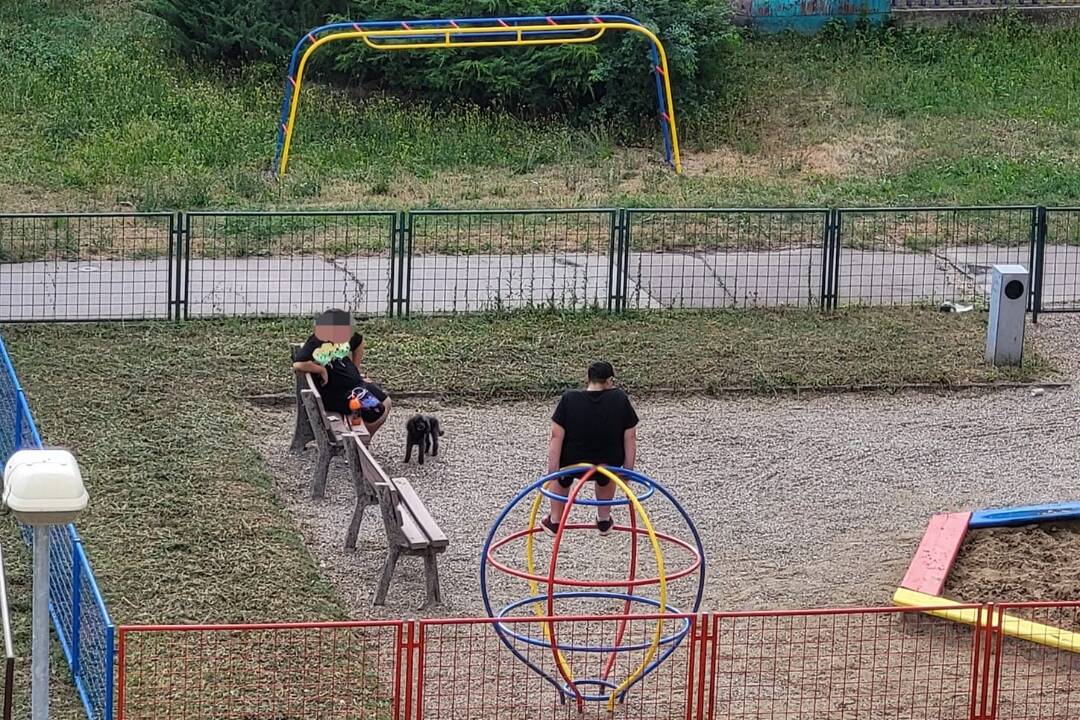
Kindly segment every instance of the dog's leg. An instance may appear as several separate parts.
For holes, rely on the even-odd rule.
[[[430,440],[432,444],[432,449],[431,453],[433,456],[437,456],[439,451],[439,431],[433,430],[430,436]]]
[[[424,464],[425,451],[425,447],[426,443],[422,437],[418,445],[418,461],[420,465]]]
[[[409,463],[411,458],[413,443],[411,437],[407,441],[407,450],[404,462]]]

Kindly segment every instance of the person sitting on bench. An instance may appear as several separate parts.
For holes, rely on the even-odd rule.
[[[312,374],[320,385],[320,392],[326,411],[339,413],[354,425],[362,421],[372,436],[385,422],[391,409],[391,400],[382,388],[368,379],[359,369],[365,348],[363,336],[354,331],[351,315],[347,311],[333,308],[316,315],[315,331],[294,356],[293,370]]]

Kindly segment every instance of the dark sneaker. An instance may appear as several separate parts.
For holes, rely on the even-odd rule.
[[[545,515],[540,523],[545,533],[553,537],[556,536],[559,529],[559,524],[554,522],[550,519],[550,515]]]
[[[597,518],[596,526],[601,536],[607,536],[611,531],[613,527],[613,519],[610,517],[606,519]]]

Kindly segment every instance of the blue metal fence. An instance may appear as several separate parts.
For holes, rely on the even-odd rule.
[[[113,712],[114,627],[75,526],[69,524],[52,529],[50,547],[50,612],[58,640],[71,671],[73,681],[90,720],[111,720]],[[4,463],[17,449],[42,447],[41,438],[7,350],[0,337],[0,463]],[[25,527],[22,534],[29,543],[31,535]]]

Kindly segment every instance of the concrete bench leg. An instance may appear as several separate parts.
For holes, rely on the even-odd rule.
[[[298,454],[302,454],[310,442],[315,439],[312,433],[306,410],[301,403],[296,407],[296,420],[293,437],[289,449],[291,453]]]
[[[323,421],[315,399],[312,393],[305,393],[303,399],[311,435],[315,439],[318,450],[318,455],[312,483],[312,497],[317,500],[324,497],[327,478],[331,461],[341,448],[336,449],[328,432],[322,425]]]
[[[381,606],[385,604],[385,600],[394,571],[401,551],[396,547],[391,546],[388,550],[388,552],[381,577],[378,584],[375,596],[372,603],[377,606]]]
[[[421,609],[426,609],[436,605],[442,604],[441,594],[437,566],[437,554],[433,551],[429,551],[424,555],[426,595],[425,601]]]

